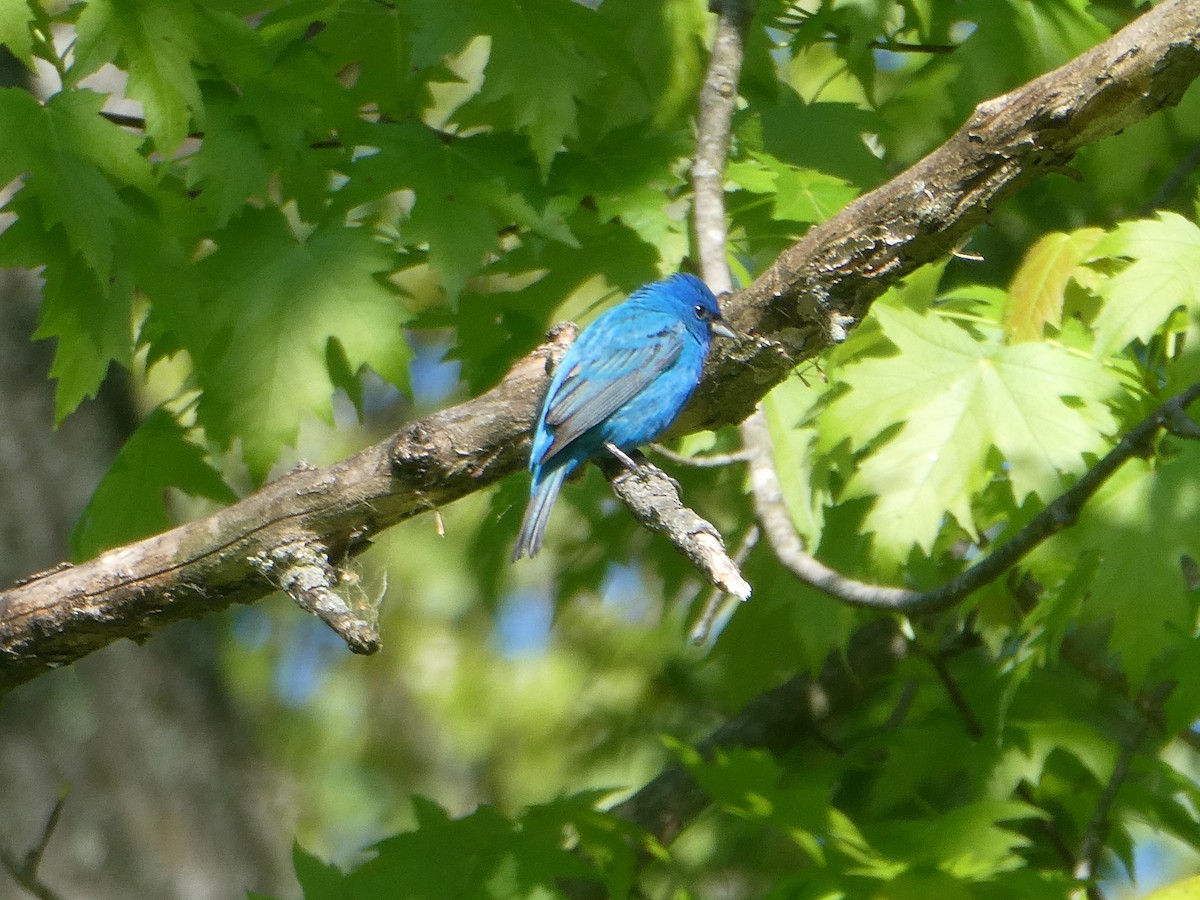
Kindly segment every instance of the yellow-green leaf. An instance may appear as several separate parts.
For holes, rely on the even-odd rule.
[[[902,559],[913,545],[929,551],[948,513],[969,533],[974,533],[970,503],[994,475],[987,458],[993,447],[1003,455],[1015,497],[1020,502],[1032,493],[1047,501],[1061,489],[1061,475],[1084,469],[1083,454],[1104,448],[1103,435],[1115,427],[1103,401],[1116,387],[1115,379],[1097,362],[1073,355],[1061,347],[1040,343],[1009,345],[977,339],[971,332],[933,313],[921,315],[907,309],[877,306],[874,311],[885,335],[900,352],[895,358],[865,358],[846,365],[840,375],[850,390],[838,397],[821,417],[822,441],[827,448],[848,439],[854,448],[868,448],[846,488],[846,497],[875,497],[863,527],[875,534],[877,546],[894,559]]]
[[[1200,299],[1200,228],[1177,213],[1161,212],[1156,219],[1129,222],[1118,227],[1094,247],[1093,254],[1132,259],[1128,266],[1104,282],[1098,290],[1105,304],[1095,319],[1095,352],[1099,357],[1118,351],[1131,341],[1148,339],[1179,306],[1194,307]]]
[[[1099,228],[1085,228],[1072,232],[1052,232],[1039,239],[1026,254],[1009,287],[1009,298],[1004,315],[1004,327],[1014,341],[1040,340],[1047,325],[1057,329],[1061,325],[1065,291],[1073,274],[1104,234]]]

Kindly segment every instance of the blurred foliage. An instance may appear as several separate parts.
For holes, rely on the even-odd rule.
[[[1102,870],[1113,884],[1146,874],[1134,861],[1147,832],[1174,841],[1185,871],[1200,850],[1196,756],[1179,737],[1200,717],[1195,559],[1200,510],[1197,450],[1168,434],[1119,472],[1072,527],[958,612],[906,624],[920,653],[786,754],[741,750],[703,759],[688,748],[753,696],[841,651],[867,616],[797,584],[760,543],[744,562],[756,594],[705,649],[683,638],[707,593],[666,544],[635,527],[593,470],[567,488],[542,557],[513,568],[507,561],[528,486],[519,478],[388,531],[347,577],[346,591],[384,600],[385,653],[361,660],[281,600],[226,616],[225,675],[235,709],[298,787],[296,871],[306,897],[552,897],[580,879],[615,897],[1063,897],[1072,892],[1074,859],[1131,734],[1140,737],[1109,813]],[[82,557],[165,527],[169,512],[198,514],[296,461],[337,459],[413,415],[488,387],[559,318],[583,319],[643,282],[690,264],[692,111],[712,25],[701,0],[483,0],[463,5],[434,0],[92,0],[75,4],[11,0],[0,3],[0,42],[43,77],[43,98],[0,89],[0,183],[15,181],[0,265],[43,268],[46,294],[39,336],[54,339],[59,420],[95,393],[114,365],[134,372],[151,407],[76,528],[75,552]],[[1200,377],[1200,231],[1194,206],[1200,95],[1191,90],[1180,105],[1077,155],[1074,178],[1048,177],[997,209],[961,257],[928,267],[887,293],[854,336],[774,390],[765,401],[788,511],[820,559],[855,577],[920,588],[941,584],[1026,523],[1164,398]],[[751,28],[727,183],[732,267],[747,280],[805,231],[942,142],[976,106],[1098,43],[1145,7],[1125,0],[762,0]],[[595,810],[676,760],[688,766],[714,803],[670,848]],[[673,468],[689,501],[738,545],[753,526],[743,470]],[[684,439],[687,455],[738,449],[731,429]],[[1161,717],[1145,726],[1132,696],[1165,693]],[[121,94],[139,104],[145,125],[110,115]],[[1088,647],[1092,666],[1063,651],[1066,640]]]

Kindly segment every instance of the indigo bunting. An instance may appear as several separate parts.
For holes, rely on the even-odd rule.
[[[607,450],[629,467],[636,465],[627,453],[658,436],[672,423],[696,388],[713,335],[737,336],[723,321],[716,299],[704,283],[694,275],[678,274],[640,288],[623,303],[605,312],[581,332],[563,356],[552,380],[534,427],[530,465],[532,476],[531,496],[513,554],[514,561],[525,555],[532,557],[539,551],[550,513],[565,478],[590,457]]]

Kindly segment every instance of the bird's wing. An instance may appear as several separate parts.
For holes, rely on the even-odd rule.
[[[676,361],[682,351],[684,325],[675,320],[647,335],[644,329],[622,334],[610,332],[581,350],[582,360],[563,359],[568,368],[561,383],[556,386],[546,407],[544,422],[553,431],[553,440],[541,458],[544,462],[630,401]]]

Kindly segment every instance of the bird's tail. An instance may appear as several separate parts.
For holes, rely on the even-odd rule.
[[[569,466],[559,466],[547,473],[535,486],[524,515],[519,535],[512,556],[514,562],[523,556],[534,557],[540,549],[546,525],[560,489],[568,472]]]

